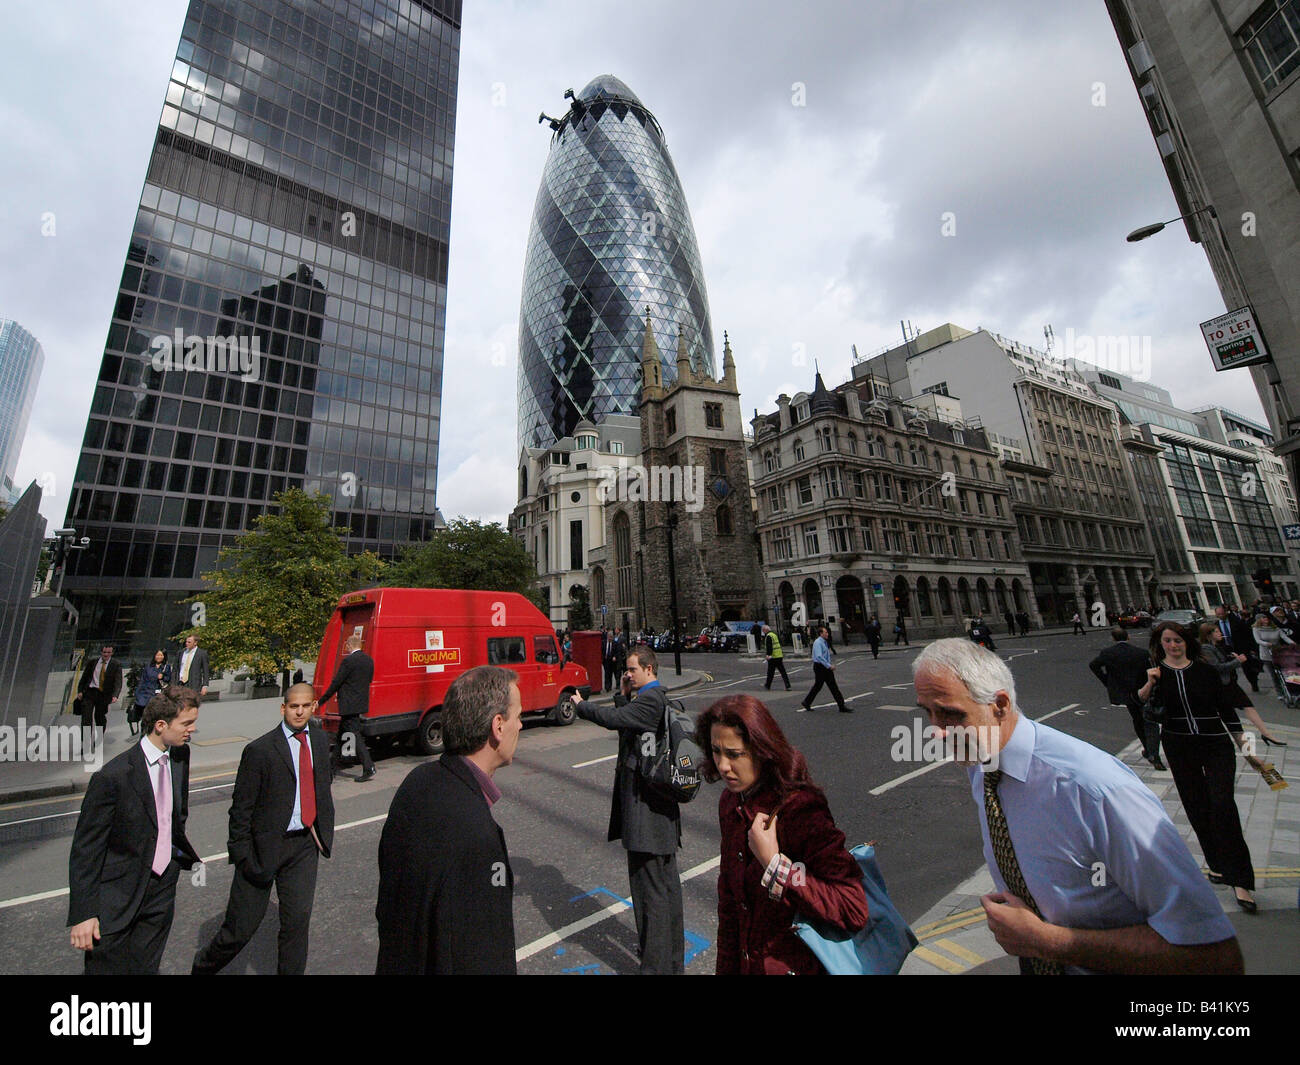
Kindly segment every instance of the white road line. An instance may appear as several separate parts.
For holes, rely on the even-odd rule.
[[[79,815],[81,809],[77,808],[60,813],[40,816],[8,822],[0,822],[0,829],[7,827],[46,820]],[[233,781],[225,784],[201,788],[190,788],[190,794],[224,788],[233,786]],[[70,796],[66,798],[72,800],[78,796]]]
[[[567,925],[517,949],[516,954],[516,962],[522,961],[529,957],[561,942],[570,936],[593,926],[618,913],[631,908],[631,903],[627,900],[619,900],[590,915]],[[716,856],[691,868],[679,876],[682,883],[720,866],[720,856]]]
[[[69,888],[63,888],[0,901],[0,909],[9,908],[23,904],[68,895]],[[382,814],[335,826],[335,832],[386,820],[387,814]],[[201,861],[206,864],[228,858],[228,852],[221,852],[202,857]]]
[[[925,712],[919,707],[914,704],[910,705],[894,704],[879,704],[876,709],[899,711],[916,711],[920,713]]]
[[[877,796],[899,785],[945,765],[954,764],[953,759],[946,759],[919,768],[887,782],[869,791],[870,795]],[[1056,715],[1078,707],[1079,703],[1071,703],[1034,720],[1041,722]]]
[[[582,768],[618,758],[617,753],[595,759],[572,765],[571,768]]]

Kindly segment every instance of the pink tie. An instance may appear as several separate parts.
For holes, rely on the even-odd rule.
[[[155,789],[155,802],[158,826],[158,833],[152,869],[154,873],[161,876],[166,870],[171,860],[172,848],[172,792],[169,767],[169,757],[164,753],[158,762],[159,772]]]

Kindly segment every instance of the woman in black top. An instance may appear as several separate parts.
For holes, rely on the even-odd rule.
[[[1231,699],[1216,670],[1201,659],[1199,642],[1190,630],[1173,622],[1163,622],[1154,627],[1149,645],[1154,666],[1148,672],[1148,681],[1137,694],[1164,708],[1162,739],[1165,755],[1179,795],[1209,867],[1211,881],[1232,886],[1240,908],[1255,914],[1253,864],[1243,836],[1233,792],[1236,765],[1233,742],[1242,743],[1242,726]]]

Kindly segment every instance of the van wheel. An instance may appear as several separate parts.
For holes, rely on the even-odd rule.
[[[443,740],[441,727],[440,714],[436,711],[430,711],[422,719],[415,733],[415,743],[418,750],[425,755],[436,755],[443,752]]]
[[[572,724],[577,716],[574,702],[571,695],[565,694],[561,698],[549,716],[551,721],[555,724],[565,726]]]

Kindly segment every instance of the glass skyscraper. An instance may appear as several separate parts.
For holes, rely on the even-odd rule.
[[[0,502],[12,503],[17,497],[13,480],[29,421],[44,360],[43,348],[32,335],[12,320],[0,319],[0,487],[4,496]]]
[[[520,447],[546,447],[570,433],[583,417],[598,423],[608,414],[636,414],[639,399],[641,349],[647,308],[661,353],[664,385],[676,380],[677,331],[684,336],[693,367],[714,374],[713,343],[707,297],[697,242],[683,190],[657,120],[621,80],[602,74],[577,94],[564,118],[550,120],[553,136],[534,210],[525,260],[520,323],[518,377],[518,439]]]
[[[296,486],[332,496],[334,521],[348,529],[348,552],[370,549],[388,558],[406,541],[424,539],[434,520],[461,0],[191,0],[162,110],[87,425],[66,522],[92,542],[72,560],[63,588],[80,607],[82,636],[151,649],[191,622],[177,601],[199,589],[220,548],[252,525],[278,491]]]

